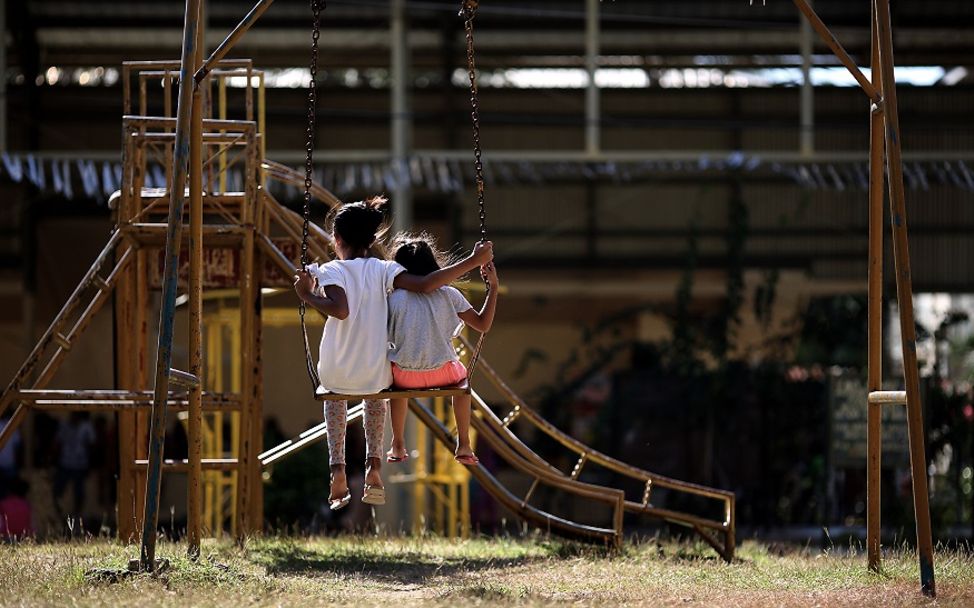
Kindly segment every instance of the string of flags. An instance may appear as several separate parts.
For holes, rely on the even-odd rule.
[[[489,183],[501,185],[538,185],[576,181],[595,181],[615,183],[651,182],[657,178],[684,175],[714,176],[729,172],[786,177],[805,189],[833,191],[868,191],[868,162],[768,162],[755,155],[733,152],[723,155],[706,155],[693,159],[591,162],[587,161],[484,160],[485,176]],[[332,162],[315,166],[315,180],[341,198],[368,192],[392,191],[401,186],[438,193],[456,193],[475,187],[474,167],[454,159],[417,154],[405,161],[363,162]],[[120,189],[123,168],[119,162],[85,159],[45,158],[29,153],[2,152],[0,156],[0,177],[17,183],[28,182],[41,191],[57,193],[68,199],[85,198],[105,203],[112,193]],[[906,187],[913,190],[928,190],[936,184],[974,192],[974,169],[963,160],[926,160],[904,163],[903,172]],[[166,175],[162,165],[150,164],[147,168],[144,186],[151,188],[166,188]],[[301,196],[296,187],[271,181],[267,186],[274,195],[284,200]],[[243,191],[243,174],[241,168],[233,167],[227,171],[227,190]]]
[[[28,182],[41,191],[57,193],[71,199],[81,197],[106,201],[109,196],[120,188],[122,173],[121,164],[116,162],[81,159],[43,159],[34,155],[3,152],[0,156],[3,176],[16,183]],[[156,187],[165,187],[164,177],[158,177]]]

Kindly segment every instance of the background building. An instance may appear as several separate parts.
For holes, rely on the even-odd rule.
[[[661,471],[739,491],[741,521],[786,523],[859,522],[862,515],[854,434],[839,445],[828,423],[836,395],[829,378],[855,376],[865,363],[866,211],[868,103],[847,72],[805,27],[791,2],[747,3],[726,1],[483,1],[478,18],[477,42],[490,229],[505,292],[484,354],[518,391],[540,401],[563,428]],[[10,378],[106,239],[111,223],[107,200],[119,183],[122,60],[177,58],[184,6],[179,2],[5,2],[7,41],[0,84],[0,378]],[[397,227],[431,230],[446,244],[469,249],[480,235],[472,185],[472,153],[462,27],[453,1],[330,0],[322,21],[316,169],[321,182],[344,200],[389,193]],[[948,381],[927,408],[947,430],[932,439],[930,453],[952,490],[940,490],[942,523],[970,526],[971,486],[969,353],[974,276],[974,88],[974,4],[960,0],[895,4],[892,8],[918,321],[929,331],[920,346],[926,376]],[[267,157],[294,166],[302,165],[311,17],[305,2],[279,0],[234,52],[266,70]],[[265,330],[266,410],[289,436],[321,415],[306,395],[299,335],[285,317]],[[102,314],[58,377],[58,387],[112,384],[111,317]],[[816,0],[815,8],[861,65],[868,65],[869,3]],[[240,2],[209,1],[207,44],[212,48],[243,14]],[[50,439],[36,425],[25,431],[25,466],[43,468]],[[294,308],[297,300],[287,292],[265,295],[266,308]],[[687,378],[702,378],[707,390],[689,395]],[[229,105],[243,107],[242,87],[230,87]],[[279,197],[298,207],[301,193],[281,190]],[[676,424],[679,434],[659,431],[664,420]],[[890,357],[886,375],[895,379],[897,359]],[[885,342],[899,344],[892,325]]]

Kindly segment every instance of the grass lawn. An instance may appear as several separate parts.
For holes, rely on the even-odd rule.
[[[251,540],[244,549],[222,541],[205,541],[203,558],[194,563],[183,557],[186,545],[161,543],[157,555],[171,560],[171,568],[158,578],[140,575],[112,583],[85,577],[91,568],[123,568],[139,549],[103,539],[66,543],[0,545],[0,605],[115,606],[309,606],[345,604],[355,606],[586,605],[723,606],[974,606],[974,557],[963,552],[939,551],[936,562],[939,597],[934,601],[919,596],[916,560],[908,550],[888,553],[883,574],[868,573],[864,557],[827,552],[793,550],[779,551],[754,542],[743,543],[736,563],[726,565],[704,546],[647,540],[616,553],[557,540],[486,539],[455,541],[433,538],[381,538],[346,536],[335,538],[268,538]]]

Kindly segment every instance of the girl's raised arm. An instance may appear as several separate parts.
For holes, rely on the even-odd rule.
[[[395,277],[393,287],[403,289],[414,292],[429,293],[447,285],[480,266],[487,264],[493,259],[492,244],[489,240],[482,243],[477,243],[471,255],[456,263],[424,276],[401,273]]]
[[[483,333],[489,331],[492,325],[496,311],[499,282],[495,267],[491,262],[482,267],[481,272],[488,282],[489,286],[487,297],[480,311],[470,308],[458,314],[459,318],[468,326],[474,330]]]

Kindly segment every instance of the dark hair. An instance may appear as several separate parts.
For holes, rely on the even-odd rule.
[[[384,235],[387,229],[384,225],[385,221],[385,210],[387,199],[382,196],[375,196],[365,200],[343,205],[334,209],[330,217],[326,222],[328,231],[339,236],[348,245],[357,249],[368,249],[379,239]]]
[[[451,264],[453,260],[451,255],[438,250],[435,238],[425,232],[419,234],[399,233],[394,237],[392,247],[394,260],[405,268],[408,273],[416,275],[427,275],[443,267]]]

